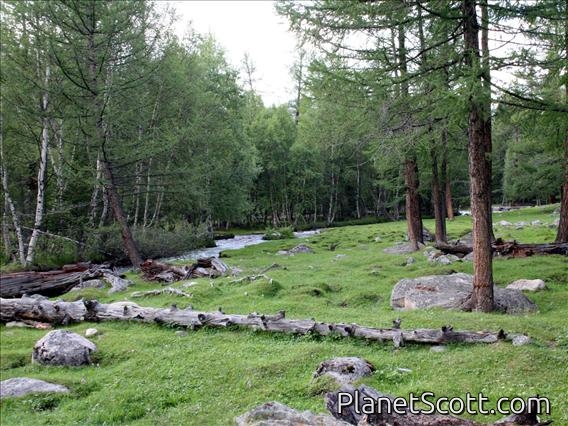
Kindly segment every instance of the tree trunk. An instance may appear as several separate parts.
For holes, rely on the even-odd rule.
[[[248,329],[261,330],[277,333],[327,336],[331,335],[347,338],[359,338],[371,341],[382,342],[400,341],[409,343],[432,344],[442,344],[454,342],[473,344],[490,344],[505,340],[511,340],[515,335],[508,335],[502,330],[495,332],[454,331],[451,326],[445,326],[439,329],[412,329],[404,330],[396,327],[390,328],[374,328],[342,323],[337,324],[320,322],[310,319],[303,320],[285,319],[285,311],[280,311],[275,315],[250,314],[246,315],[196,311],[190,309],[179,309],[175,306],[168,308],[143,307],[128,301],[106,304],[102,304],[95,300],[70,302],[44,300],[24,297],[20,299],[0,299],[0,321],[4,322],[22,320],[32,320],[57,324],[85,321],[100,321],[115,320],[165,324],[169,326],[187,327],[194,329],[202,327],[223,328],[233,325]]]
[[[565,129],[564,151],[565,149],[564,158],[564,182],[562,186],[560,213],[560,219],[557,234],[555,241],[559,243],[564,243],[568,242],[568,124]],[[568,16],[565,16],[565,52],[568,56]],[[567,104],[568,102],[568,69],[566,69],[564,77],[565,93],[565,98]],[[568,0],[565,0],[565,14],[568,15]]]
[[[432,170],[432,202],[434,211],[435,223],[435,240],[437,244],[447,241],[445,225],[444,200],[443,199],[440,186],[440,182],[438,172],[438,164],[436,151],[433,147],[431,150]]]
[[[102,171],[105,178],[105,186],[113,216],[120,226],[124,249],[134,267],[137,268],[142,262],[138,249],[134,240],[127,222],[126,217],[122,208],[121,202],[114,180],[113,174],[109,164],[103,152],[103,158],[101,162]]]
[[[24,240],[20,224],[19,217],[12,199],[11,199],[9,191],[7,173],[4,163],[3,151],[0,139],[0,174],[2,182],[2,186],[4,194],[5,202],[9,210],[12,217],[12,221],[18,244],[18,258],[22,266],[26,266],[25,251]]]
[[[468,153],[470,184],[470,195],[473,225],[473,251],[474,255],[473,266],[473,292],[467,304],[469,309],[487,312],[494,310],[493,280],[492,273],[492,250],[491,183],[491,135],[490,98],[487,98],[479,72],[480,66],[480,58],[478,34],[479,30],[478,26],[475,0],[463,0],[465,53],[465,62],[472,77],[469,104],[468,133]]]
[[[406,158],[404,166],[404,175],[406,198],[405,196],[406,204],[405,203],[409,243],[415,250],[419,250],[419,243],[423,243],[423,233],[422,220],[420,208],[420,197],[418,191],[419,184],[418,175],[418,169],[416,161],[414,158]]]
[[[44,115],[42,119],[42,129],[40,147],[40,160],[37,181],[37,192],[35,216],[32,234],[29,241],[27,254],[25,262],[28,265],[32,264],[34,259],[36,247],[40,232],[40,227],[42,226],[45,207],[45,195],[47,180],[48,152],[49,148],[49,119],[46,115],[49,103],[49,95],[47,91],[47,87],[50,80],[50,68],[47,64],[45,72],[45,90],[42,96],[41,106],[41,110]]]

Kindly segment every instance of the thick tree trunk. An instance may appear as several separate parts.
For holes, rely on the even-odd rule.
[[[0,321],[4,322],[22,320],[32,320],[57,324],[68,322],[116,320],[165,324],[169,326],[189,327],[193,329],[201,327],[223,328],[233,325],[256,330],[261,330],[278,333],[306,335],[310,334],[324,336],[333,335],[347,338],[352,337],[381,342],[400,342],[430,344],[438,344],[454,342],[475,344],[480,343],[489,344],[512,339],[514,335],[506,335],[502,329],[498,333],[488,332],[455,331],[449,326],[438,329],[423,329],[405,330],[397,328],[385,329],[365,327],[354,324],[337,324],[318,322],[312,319],[306,320],[285,319],[284,310],[272,316],[253,313],[248,315],[228,314],[221,312],[204,312],[174,307],[166,308],[143,307],[128,301],[106,304],[102,304],[95,300],[87,301],[65,302],[23,297],[19,299],[0,299]]]
[[[435,221],[435,242],[438,244],[447,241],[446,232],[445,221],[444,202],[441,190],[438,170],[437,151],[433,148],[431,150],[432,172],[432,199]]]
[[[135,268],[139,267],[142,262],[137,246],[133,238],[122,207],[121,202],[114,180],[113,174],[110,166],[103,153],[103,158],[101,162],[102,171],[105,178],[105,186],[113,216],[118,223],[121,231],[121,235],[123,242],[124,249],[132,264]]]
[[[564,151],[564,182],[562,186],[560,213],[560,220],[555,241],[559,243],[568,243],[568,124],[565,129]],[[565,17],[565,52],[568,57],[568,16]],[[568,102],[568,69],[566,69],[564,77],[565,93],[565,98],[567,104]],[[568,0],[565,0],[565,13],[568,15]]]
[[[409,243],[415,250],[419,250],[419,243],[423,243],[423,230],[420,203],[420,198],[418,190],[419,186],[418,171],[416,160],[413,158],[406,158],[404,166],[404,175],[406,198],[405,196],[406,204],[405,203]]]
[[[473,247],[474,258],[473,291],[467,307],[479,311],[488,312],[494,309],[493,281],[492,272],[492,258],[491,175],[491,131],[490,100],[483,89],[483,84],[479,75],[480,65],[480,56],[478,34],[479,30],[475,0],[463,0],[465,52],[465,61],[473,80],[471,84],[469,103],[468,134],[468,153],[470,184],[470,196],[473,224]]]

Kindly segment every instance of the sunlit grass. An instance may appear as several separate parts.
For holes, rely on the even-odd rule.
[[[394,312],[389,303],[391,289],[400,278],[473,271],[470,262],[433,267],[421,252],[408,255],[385,254],[382,250],[403,239],[406,227],[403,222],[331,229],[300,241],[313,248],[316,254],[278,255],[277,251],[295,246],[300,240],[278,240],[227,253],[226,263],[243,271],[237,277],[192,280],[198,284],[184,290],[193,293],[192,300],[163,295],[132,300],[142,305],[161,307],[191,303],[195,309],[243,313],[255,312],[272,313],[285,309],[289,318],[313,318],[330,322],[354,322],[368,326],[388,327],[400,315],[403,328],[425,327],[432,328],[452,323],[455,329],[506,331],[530,335],[535,344],[516,348],[507,342],[490,345],[450,345],[444,353],[432,353],[428,346],[410,345],[395,352],[391,346],[349,339],[288,336],[232,329],[222,330],[205,329],[178,336],[173,328],[131,323],[76,324],[65,328],[81,333],[93,325],[102,333],[92,339],[98,346],[95,366],[83,368],[47,368],[30,364],[32,346],[46,331],[0,327],[0,378],[27,376],[67,385],[72,393],[1,401],[2,424],[43,424],[230,425],[236,416],[260,404],[274,399],[300,410],[325,411],[323,399],[310,377],[320,362],[334,356],[362,356],[378,367],[376,373],[363,381],[381,391],[402,396],[431,390],[438,396],[460,396],[482,392],[493,401],[502,396],[527,396],[537,394],[550,397],[553,409],[552,418],[556,424],[568,424],[568,319],[568,263],[566,257],[552,256],[494,260],[494,279],[501,287],[518,278],[543,278],[549,290],[528,295],[539,307],[538,314],[513,316],[434,310]],[[543,226],[495,227],[496,235],[526,243],[552,241],[556,231],[546,226],[554,221],[551,207],[539,208],[496,214],[495,221],[528,222],[539,219]],[[159,284],[141,282],[135,275],[136,286],[125,293],[109,296],[102,290],[65,294],[65,300],[95,297],[104,302],[128,299],[132,291],[156,288]],[[447,225],[450,235],[456,238],[471,230],[471,217],[460,217]],[[265,273],[273,280],[233,283],[240,277],[257,274],[274,264],[279,264]],[[417,262],[405,267],[407,257],[413,256]],[[494,416],[476,420],[487,422],[500,417]],[[433,221],[426,221],[426,226],[433,231]],[[399,366],[412,371],[401,373]]]

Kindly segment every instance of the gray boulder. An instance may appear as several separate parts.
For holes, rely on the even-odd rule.
[[[91,364],[91,353],[97,350],[96,345],[87,339],[75,333],[65,330],[55,330],[50,332],[41,339],[37,341],[33,349],[32,356],[32,362],[44,365],[71,366],[79,366]]]
[[[473,290],[473,276],[463,273],[450,274],[452,275],[429,276],[400,280],[393,289],[391,295],[391,305],[394,309],[401,310],[436,308],[453,309],[461,309],[463,304]],[[537,310],[537,306],[520,291],[494,287],[494,292],[496,309],[508,313],[520,313],[533,312]]]
[[[312,378],[316,378],[325,375],[327,375],[333,378],[340,384],[349,384],[363,377],[371,375],[376,368],[368,361],[357,357],[338,357],[333,359],[324,361],[319,365]]]
[[[91,279],[93,280],[84,281],[77,285],[73,287],[70,291],[78,291],[85,288],[94,288],[98,289],[103,288],[107,286],[107,284],[104,280],[98,279]]]
[[[0,399],[12,397],[21,397],[29,394],[46,393],[65,393],[70,392],[68,388],[62,385],[49,383],[41,380],[31,378],[19,377],[17,378],[11,378],[0,382]]]
[[[509,289],[525,291],[529,291],[533,292],[546,289],[546,285],[544,281],[540,279],[528,280],[530,279],[521,279],[513,282],[509,284],[506,288]]]
[[[316,415],[308,411],[300,412],[278,402],[269,402],[259,406],[244,414],[236,418],[236,422],[237,426],[295,426],[299,425],[308,426],[346,426],[350,424],[327,415]]]

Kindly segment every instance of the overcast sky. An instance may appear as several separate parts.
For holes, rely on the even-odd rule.
[[[242,69],[241,63],[245,53],[248,53],[256,69],[255,89],[262,97],[266,105],[285,103],[293,98],[293,83],[289,73],[294,61],[295,39],[294,35],[288,32],[285,18],[278,16],[274,9],[274,2],[266,0],[248,1],[235,0],[224,1],[204,0],[169,1],[177,11],[178,20],[175,26],[176,32],[181,38],[186,33],[189,25],[199,33],[205,34],[210,33],[225,50],[228,61],[236,68]]]

